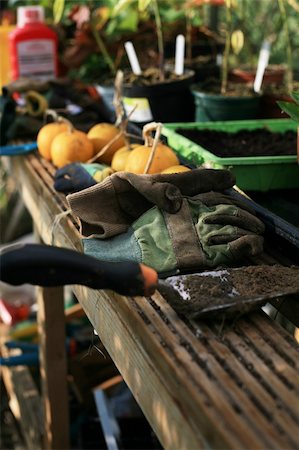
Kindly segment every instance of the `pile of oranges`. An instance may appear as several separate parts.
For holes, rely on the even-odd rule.
[[[63,119],[59,118],[54,122],[48,123],[41,128],[37,137],[37,144],[40,155],[47,160],[50,161],[58,168],[74,162],[80,162],[84,163],[92,161],[110,165],[113,171],[125,171],[139,174],[146,173],[152,174],[157,173],[173,173],[190,170],[190,169],[180,164],[179,160],[175,152],[171,148],[159,142],[149,167],[148,162],[151,152],[151,146],[136,144],[127,145],[123,134],[118,127],[109,123],[99,123],[95,125],[86,133],[75,129],[72,124]]]

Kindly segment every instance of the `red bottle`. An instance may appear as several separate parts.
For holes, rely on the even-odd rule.
[[[11,78],[15,80],[22,77],[45,79],[53,78],[57,76],[57,47],[58,41],[56,33],[44,23],[44,10],[42,6],[27,6],[25,7],[19,7],[17,11],[17,27],[9,36],[9,40],[12,74]]]

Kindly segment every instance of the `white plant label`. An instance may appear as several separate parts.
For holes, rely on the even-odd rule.
[[[153,117],[149,102],[147,98],[135,98],[123,97],[122,99],[125,110],[127,117],[129,114],[130,115],[130,119],[131,121],[138,122],[144,122],[153,121]],[[134,108],[136,105],[136,107],[131,116],[130,114]]]

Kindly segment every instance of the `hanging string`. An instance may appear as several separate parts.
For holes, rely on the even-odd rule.
[[[67,209],[67,210],[60,213],[55,216],[50,232],[51,234],[51,245],[54,245],[55,237],[55,235],[54,234],[55,230],[60,223],[62,218],[63,218],[69,215],[72,211],[71,209]]]

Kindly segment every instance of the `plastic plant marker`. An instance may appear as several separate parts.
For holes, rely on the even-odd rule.
[[[142,73],[137,56],[133,45],[131,41],[128,41],[124,44],[127,54],[132,70],[135,75],[141,75]]]
[[[176,41],[175,61],[175,74],[179,76],[184,74],[184,63],[185,43],[185,37],[181,34],[177,36]]]
[[[269,61],[270,53],[271,46],[269,41],[264,41],[261,48],[259,56],[258,65],[253,87],[255,92],[258,93],[260,92],[263,79],[264,73]]]

